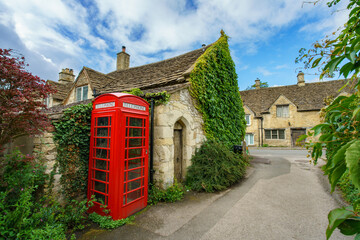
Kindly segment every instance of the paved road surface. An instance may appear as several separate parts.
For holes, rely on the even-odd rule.
[[[248,240],[267,239],[282,240],[280,239],[314,240],[325,239],[325,231],[327,224],[327,213],[332,209],[339,206],[339,202],[335,200],[329,192],[326,180],[317,166],[312,166],[306,158],[307,152],[302,150],[259,150],[253,149],[249,152],[255,157],[247,178],[229,190],[217,194],[195,193],[188,194],[184,200],[173,204],[159,204],[150,208],[146,211],[137,216],[134,224],[124,226],[112,231],[94,229],[83,235],[81,239],[175,239],[200,239],[204,240],[227,239],[243,239]],[[334,232],[332,239],[354,239],[350,237],[343,237],[339,232]]]

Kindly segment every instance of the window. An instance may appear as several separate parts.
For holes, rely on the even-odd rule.
[[[250,125],[251,123],[250,118],[250,114],[246,114],[245,117],[246,121],[246,125]]]
[[[247,145],[254,145],[254,135],[251,133],[247,134],[245,134],[245,141]]]
[[[44,99],[44,104],[47,106],[45,107],[50,107],[50,97],[49,96]]]
[[[87,100],[88,98],[88,86],[86,86],[88,85],[76,88],[76,101],[80,101]]]
[[[265,130],[265,139],[285,139],[285,130],[283,129],[276,129],[272,130]]]
[[[289,117],[289,105],[278,105],[275,107],[277,107],[276,109],[277,113],[277,117]]]

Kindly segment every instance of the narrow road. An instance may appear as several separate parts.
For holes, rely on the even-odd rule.
[[[327,215],[330,210],[339,206],[339,204],[330,193],[326,178],[322,174],[318,166],[311,165],[306,157],[307,152],[302,150],[254,150],[250,152],[254,159],[248,177],[228,190],[223,192],[214,194],[198,193],[189,193],[184,200],[173,204],[159,204],[150,208],[137,216],[134,224],[124,226],[112,231],[94,229],[83,235],[81,239],[175,239],[200,239],[204,240],[221,239],[243,239],[247,240],[268,239],[280,240],[284,239],[311,240],[326,239],[325,232],[327,225]],[[343,237],[339,232],[334,232],[332,239],[354,239],[350,237]]]

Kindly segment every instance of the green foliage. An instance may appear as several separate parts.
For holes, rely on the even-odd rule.
[[[231,57],[228,44],[228,38],[222,31],[222,36],[214,44],[207,48],[204,54],[198,59],[190,76],[191,88],[191,94],[197,101],[197,108],[203,116],[204,124],[204,129],[207,139],[214,139],[222,142],[228,145],[240,145],[244,138],[246,125],[243,106],[238,87],[237,79],[237,75],[235,71],[235,65]]]
[[[174,202],[178,201],[182,199],[184,195],[184,189],[182,185],[175,179],[173,185],[164,190],[159,188],[154,185],[151,186],[149,190],[148,200],[148,204],[153,205],[157,204],[159,202]]]
[[[73,201],[64,206],[61,205],[50,196],[46,195],[42,190],[42,186],[47,182],[49,176],[45,174],[45,168],[40,161],[28,156],[24,156],[18,150],[5,157],[7,164],[3,174],[4,182],[9,184],[2,185],[0,193],[0,239],[66,239],[66,234],[78,229],[82,229],[87,220],[86,213],[88,206],[87,201],[79,202]]]
[[[356,201],[359,200],[360,200],[360,190],[355,187],[351,180],[350,181],[348,170],[340,179],[338,183],[338,186],[341,190],[346,201],[352,204]]]
[[[166,91],[154,93],[148,93],[144,94],[139,88],[135,88],[128,91],[124,91],[124,93],[126,93],[141,97],[143,98],[150,103],[150,99],[153,98],[155,99],[155,105],[158,105],[165,104],[169,101],[170,95]]]
[[[131,216],[127,218],[118,220],[112,220],[111,216],[102,216],[94,212],[89,215],[89,219],[98,224],[102,228],[108,229],[112,229],[117,228],[128,223],[132,222],[135,218],[134,216]]]
[[[88,164],[90,140],[91,118],[92,104],[91,103],[84,105],[77,105],[65,110],[63,115],[59,122],[54,123],[55,128],[54,139],[57,145],[57,158],[56,158],[61,176],[60,182],[62,186],[62,190],[67,199],[72,199],[81,196],[86,197],[88,172]]]
[[[303,49],[300,50],[300,55],[297,61],[303,61],[306,68],[321,68],[321,78],[327,75],[333,75],[334,72],[338,71],[340,76],[347,77],[351,76],[347,83],[343,88],[348,85],[354,89],[354,93],[350,96],[341,96],[335,99],[324,111],[324,123],[313,127],[313,132],[307,135],[312,136],[320,135],[319,140],[308,145],[311,149],[311,155],[315,163],[322,154],[323,147],[327,147],[327,162],[323,169],[325,173],[328,177],[333,191],[336,185],[343,185],[345,179],[345,186],[352,186],[357,189],[353,191],[359,191],[360,187],[360,107],[360,88],[358,76],[360,69],[360,2],[357,0],[350,0],[347,7],[350,11],[348,20],[338,36],[333,32],[334,39],[326,39],[319,43],[314,43],[314,49],[307,51]],[[326,234],[328,240],[335,228],[339,228],[341,233],[348,235],[356,235],[355,239],[360,239],[360,211],[359,206],[360,200],[354,200],[353,205],[345,208],[340,208],[332,210],[329,214],[329,223]],[[328,3],[329,7],[337,4],[341,0],[333,0]],[[346,181],[351,182],[351,185],[347,184]]]
[[[197,150],[191,160],[192,164],[188,169],[186,177],[186,185],[190,187],[193,190],[211,192],[224,190],[241,179],[244,175],[246,171],[246,167],[248,164],[247,160],[242,157],[242,155],[230,151],[228,147],[216,141],[208,140]]]

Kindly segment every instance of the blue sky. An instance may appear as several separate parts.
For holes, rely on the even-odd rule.
[[[339,11],[327,8],[325,0],[316,5],[304,3],[300,0],[179,0],[175,1],[157,0],[136,0],[128,1],[106,0],[81,0],[77,1],[65,0],[0,0],[0,48],[11,48],[24,55],[29,65],[28,70],[39,77],[57,81],[59,71],[63,68],[72,68],[77,75],[84,65],[106,74],[115,70],[116,55],[124,44],[130,56],[130,66],[137,66],[162,60],[199,48],[203,43],[210,44],[219,38],[221,28],[230,38],[230,48],[238,76],[240,91],[251,85],[257,77],[271,86],[295,85],[297,72],[302,70],[302,65],[294,63],[300,48],[310,48],[311,44],[329,34],[344,24],[348,13],[345,9],[346,0],[337,7]],[[305,71],[305,78],[307,82],[317,81],[318,77],[311,71]]]

